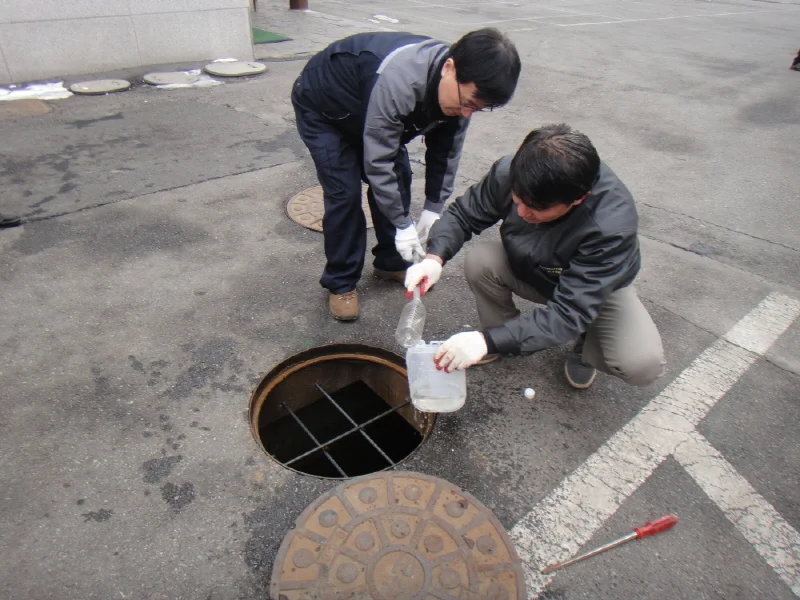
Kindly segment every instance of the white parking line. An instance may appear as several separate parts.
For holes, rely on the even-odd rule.
[[[749,368],[780,336],[800,314],[800,302],[780,294],[771,294],[701,355],[627,424],[515,525],[510,533],[525,567],[528,592],[534,599],[549,583],[554,575],[542,576],[540,571],[545,565],[572,557],[620,506],[681,443],[689,440],[699,422]]]
[[[753,546],[762,557],[788,585],[795,595],[800,596],[800,534],[784,520],[774,507],[755,491],[752,487],[700,433],[694,431],[688,440],[680,444],[674,454],[675,458],[687,471],[708,496],[721,508],[728,519]]]

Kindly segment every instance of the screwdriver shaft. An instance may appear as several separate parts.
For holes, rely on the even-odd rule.
[[[577,557],[544,568],[541,572],[543,574],[547,574],[586,559],[623,544],[631,540],[636,539],[637,535],[633,532],[616,540]]]

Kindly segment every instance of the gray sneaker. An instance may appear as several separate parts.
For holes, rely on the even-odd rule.
[[[587,364],[582,361],[582,354],[585,336],[581,336],[576,340],[574,348],[567,358],[565,365],[565,373],[568,381],[571,386],[578,389],[585,389],[590,387],[596,379],[597,372],[595,368]]]

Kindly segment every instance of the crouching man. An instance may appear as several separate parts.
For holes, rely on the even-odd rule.
[[[507,156],[497,161],[486,176],[452,204],[430,230],[426,259],[408,269],[405,284],[409,291],[421,284],[423,294],[440,279],[443,267],[470,238],[501,221],[500,242],[478,244],[471,249],[465,260],[465,277],[475,297],[481,330],[454,334],[440,348],[436,358],[438,366],[449,371],[486,364],[508,354],[528,355],[575,339],[573,350],[566,360],[565,374],[572,387],[587,388],[595,381],[597,369],[638,387],[649,384],[663,374],[665,361],[659,332],[632,285],[641,263],[637,234],[638,216],[631,193],[609,167],[602,162],[588,137],[563,124],[546,126],[531,132],[513,157]],[[513,294],[543,305],[522,316],[514,304]]]

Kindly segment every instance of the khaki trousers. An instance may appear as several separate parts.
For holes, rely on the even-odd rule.
[[[632,285],[613,292],[601,309],[597,318],[587,329],[582,359],[600,371],[619,378],[634,386],[646,386],[664,374],[665,361],[660,335],[647,310],[641,302]],[[465,276],[476,301],[481,329],[500,326],[518,317],[521,313],[514,304],[512,293],[538,304],[546,304],[547,300],[531,286],[514,277],[501,241],[476,245],[468,253],[465,263]]]

